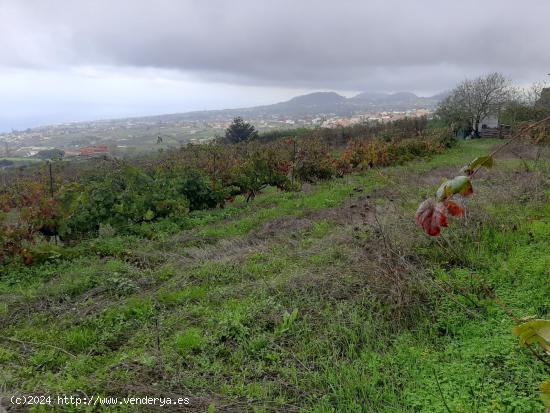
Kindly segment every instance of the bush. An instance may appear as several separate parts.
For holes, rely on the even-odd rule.
[[[362,170],[371,168],[375,166],[383,166],[389,164],[388,143],[381,140],[373,140],[369,141],[351,141],[341,156],[341,165],[350,164],[350,170]]]
[[[72,237],[91,233],[96,234],[101,224],[109,224],[113,229],[125,231],[129,225],[178,214],[185,214],[188,210],[189,202],[174,180],[150,176],[135,167],[123,166],[112,171],[103,176],[96,176],[89,180],[82,183],[75,183],[63,188],[59,195],[64,207],[65,216],[61,228],[62,234],[66,237]]]
[[[354,141],[350,142],[336,163],[338,170],[342,173],[348,173],[354,170],[365,170],[374,167],[386,166],[402,162],[419,157],[429,156],[442,151],[444,146],[439,139],[416,138],[414,139],[406,139],[396,142],[387,142],[378,139],[366,141]]]
[[[291,182],[287,175],[289,163],[277,158],[277,154],[271,150],[253,153],[250,157],[232,170],[232,185],[238,188],[238,193],[247,196],[247,200],[253,199],[261,190],[268,186],[273,186],[283,190],[291,189]]]
[[[308,139],[300,141],[300,145],[293,171],[294,177],[302,181],[309,182],[314,182],[318,180],[324,180],[329,179],[335,175],[336,169],[329,148],[318,139]]]
[[[230,195],[230,188],[225,188],[220,185],[216,185],[198,171],[189,171],[179,185],[179,191],[189,200],[189,210],[198,210],[212,208],[224,205],[225,201]]]
[[[392,163],[398,163],[416,158],[429,156],[442,151],[443,147],[439,141],[428,139],[406,139],[394,144],[388,145],[388,150],[389,158]]]

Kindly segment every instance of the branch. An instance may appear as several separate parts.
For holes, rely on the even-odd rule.
[[[448,413],[452,413],[451,409],[450,408],[447,403],[442,391],[439,380],[436,373],[435,369],[432,367],[433,374],[435,378],[438,390],[441,398],[446,409]]]
[[[550,121],[550,116],[548,116],[534,123],[533,123],[526,127],[521,129],[518,133],[513,136],[506,142],[497,148],[487,156],[491,158],[511,143],[518,139],[518,138],[523,136],[526,132],[531,130],[538,126]],[[469,177],[473,177],[479,170],[483,165],[482,163]]]
[[[56,350],[60,351],[74,358],[77,356],[73,354],[62,348],[52,345],[45,343],[38,343],[26,341],[24,341],[10,337],[0,337],[0,339],[2,339],[16,343],[20,344],[29,345],[37,347],[42,346],[52,348]]]

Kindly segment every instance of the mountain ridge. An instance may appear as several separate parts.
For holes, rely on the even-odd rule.
[[[411,92],[384,93],[380,92],[362,92],[348,98],[333,91],[319,91],[293,97],[287,100],[271,104],[236,108],[199,110],[151,115],[122,117],[48,124],[29,128],[26,130],[34,130],[65,125],[104,124],[122,122],[160,122],[193,121],[226,120],[239,116],[253,118],[285,116],[326,115],[332,114],[342,116],[363,112],[374,111],[408,110],[421,108],[434,109],[439,101],[445,96],[445,92],[426,97],[419,96]],[[10,132],[3,132],[0,136],[8,134]]]
[[[294,97],[288,100],[272,104],[238,108],[220,109],[198,111],[141,117],[131,119],[186,120],[202,120],[228,118],[239,116],[245,117],[288,116],[318,115],[322,114],[349,115],[360,112],[371,111],[378,111],[405,110],[421,108],[434,109],[445,94],[441,93],[426,97],[419,96],[411,92],[384,93],[376,92],[362,92],[349,98],[332,91],[326,92],[314,92]]]

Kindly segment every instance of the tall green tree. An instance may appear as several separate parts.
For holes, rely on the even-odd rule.
[[[237,143],[250,140],[258,137],[258,133],[256,129],[253,125],[248,122],[244,121],[241,117],[236,117],[233,121],[231,125],[226,129],[225,134],[225,141],[229,143]]]

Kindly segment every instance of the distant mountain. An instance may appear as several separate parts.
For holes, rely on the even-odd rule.
[[[348,100],[360,107],[363,105],[386,108],[387,110],[392,109],[411,109],[421,107],[431,108],[435,107],[441,98],[437,95],[430,97],[420,97],[413,93],[409,92],[400,92],[392,94],[378,93],[363,92],[349,99]]]
[[[310,94],[298,96],[284,102],[249,109],[247,110],[258,111],[265,115],[275,115],[296,116],[335,113],[340,114],[350,112],[350,108],[348,104],[348,99],[334,92],[316,92]]]
[[[349,99],[350,101],[366,103],[376,103],[382,101],[388,97],[389,95],[384,93],[372,92],[363,92]]]
[[[369,111],[389,111],[396,110],[400,111],[419,108],[434,109],[443,96],[437,95],[429,97],[422,97],[410,92],[402,92],[391,94],[372,92],[363,92],[349,99],[334,92],[315,92],[309,94],[298,96],[286,101],[273,104],[246,108],[214,110],[168,115],[162,115],[154,118],[162,121],[171,120],[203,120],[222,119],[240,116],[251,118],[285,116],[283,117],[326,115],[332,114],[346,116]]]
[[[313,107],[320,106],[335,104],[341,104],[347,101],[345,97],[338,94],[334,92],[317,92],[295,97],[284,103],[288,105],[305,106],[309,106]]]

